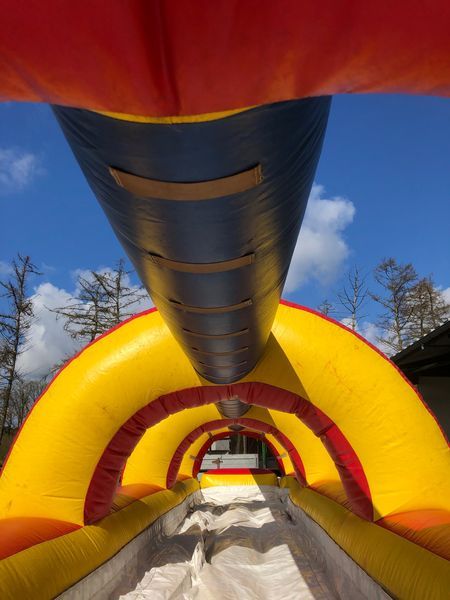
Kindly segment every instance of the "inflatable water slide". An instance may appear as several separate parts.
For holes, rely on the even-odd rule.
[[[384,355],[346,327],[309,309],[280,300],[322,146],[333,93],[403,93],[450,96],[450,3],[446,0],[389,2],[269,0],[126,1],[28,2],[3,2],[0,41],[0,99],[49,103],[92,190],[156,307],[128,320],[94,341],[64,366],[37,401],[14,442],[0,478],[0,596],[2,600],[120,598],[390,598],[444,600],[450,598],[450,449],[438,424],[414,388]],[[278,457],[281,479],[266,471],[211,472],[196,480],[202,457],[213,442],[231,432],[263,438]]]

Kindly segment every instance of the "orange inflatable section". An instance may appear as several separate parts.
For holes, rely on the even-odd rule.
[[[46,518],[21,517],[0,520],[0,560],[4,559],[37,544],[50,540],[77,530],[80,526],[72,523]]]
[[[196,480],[191,479],[176,484],[172,489],[156,492],[135,501],[91,526],[80,527],[68,533],[62,533],[52,539],[36,540],[35,544],[0,561],[0,600],[46,600],[56,597],[68,588],[114,556],[119,550],[160,517],[183,502],[200,488]],[[27,525],[33,525],[30,520]],[[3,537],[1,543],[5,542]]]
[[[377,524],[421,546],[450,561],[450,511],[429,509],[395,514],[387,516],[377,521]]]
[[[0,29],[0,99],[46,102],[135,115],[172,116],[211,113],[303,97],[343,93],[402,92],[435,95],[450,95],[450,3],[446,0],[411,1],[407,0],[364,2],[360,0],[296,0],[245,2],[241,0],[198,0],[194,2],[133,0],[125,2],[98,0],[71,2],[69,18],[58,1],[51,0],[44,3],[30,0],[26,2],[13,2],[3,11]]]

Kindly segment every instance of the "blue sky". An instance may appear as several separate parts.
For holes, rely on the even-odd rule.
[[[444,288],[450,288],[450,100],[426,97],[373,95],[369,96],[341,96],[334,99],[310,210],[294,259],[287,298],[315,308],[326,296],[331,300],[347,268],[355,264],[368,274],[383,257],[393,256],[401,262],[412,262],[421,276],[433,273],[436,283]],[[0,106],[0,204],[1,210],[0,261],[8,262],[17,251],[30,255],[44,274],[39,283],[48,282],[56,289],[74,292],[74,271],[111,266],[122,255],[122,251],[83,177],[48,107],[41,105],[7,103]],[[368,307],[368,320],[376,319],[374,308]]]

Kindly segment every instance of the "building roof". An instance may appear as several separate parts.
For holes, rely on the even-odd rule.
[[[450,320],[445,323],[392,357],[391,359],[406,375],[413,383],[417,383],[419,376],[426,376],[450,377]]]

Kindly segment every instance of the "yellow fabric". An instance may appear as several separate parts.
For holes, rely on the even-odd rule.
[[[279,487],[283,489],[296,490],[300,488],[302,486],[300,486],[295,478],[291,476],[285,476],[280,478],[279,483]]]
[[[215,405],[206,405],[171,415],[147,431],[141,439],[128,459],[123,475],[123,484],[140,483],[151,483],[165,487],[168,468],[175,451],[184,438],[195,429],[205,423],[221,419],[221,415]],[[269,410],[253,406],[245,415],[246,418],[257,419],[270,425],[274,422]],[[316,444],[320,445],[320,441],[312,435]],[[292,420],[298,420],[291,415],[285,415]],[[186,457],[190,456],[193,451],[187,450]]]
[[[123,485],[134,483],[150,483],[166,487],[166,480],[168,468],[173,455],[181,441],[193,430],[204,422],[221,419],[221,415],[215,405],[207,405],[180,412],[172,415],[153,427],[147,430],[128,459],[122,478]]]
[[[388,360],[351,332],[316,314],[280,305],[265,354],[247,379],[270,383],[299,394],[308,399],[330,417],[340,428],[355,451],[365,471],[374,504],[374,520],[389,513],[429,507],[450,509],[450,450],[436,422],[411,386]]]
[[[132,539],[162,515],[179,504],[189,495],[199,488],[198,482],[193,479],[178,483],[170,490],[161,491],[136,501],[127,507],[101,520],[98,524],[84,527],[74,532],[29,548],[0,562],[0,599],[5,600],[47,600],[56,596],[88,574],[113,556]]]
[[[284,448],[279,443],[275,438],[275,437],[270,434],[266,434],[266,438],[272,445],[276,450],[279,456],[284,468],[284,472],[287,474],[291,474],[295,472],[292,462],[289,456]]]
[[[202,475],[200,484],[202,488],[221,486],[248,486],[255,485],[259,486],[263,485],[268,486],[278,486],[278,481],[276,475],[272,473],[264,474],[216,474],[207,472]]]
[[[84,500],[95,468],[106,446],[122,424],[141,408],[154,399],[175,389],[200,385],[200,379],[156,311],[131,320],[86,348],[57,376],[44,395],[35,405],[22,430],[0,479],[0,518],[11,516],[31,516],[50,517],[83,525]]]
[[[160,117],[136,115],[131,114],[100,111],[93,111],[105,116],[119,120],[141,123],[168,124],[185,123],[195,123],[204,122],[222,119],[254,108],[254,106],[249,107],[210,113],[206,113],[195,115],[190,115],[168,116]]]
[[[308,488],[301,488],[293,478],[288,478],[291,482],[281,481],[280,486],[290,488],[290,497],[294,504],[300,507],[330,535],[336,543],[374,579],[384,587],[393,597],[408,600],[423,600],[427,598],[434,600],[447,600],[450,588],[450,562],[419,546],[371,522],[365,521],[337,503]]]
[[[270,409],[269,412],[271,421],[274,426],[291,440],[300,456],[305,470],[306,480],[310,486],[322,480],[334,480],[339,481],[339,475],[333,461],[321,441],[313,434],[311,430],[296,417],[290,414],[275,410]],[[286,471],[286,473],[292,472],[292,469]]]
[[[434,419],[423,405],[415,392],[389,362],[352,333],[316,314],[280,305],[265,352],[255,369],[243,380],[267,383],[300,394],[311,401],[336,422],[358,455],[367,477],[375,507],[374,519],[391,513],[425,508],[450,509],[450,450]],[[34,408],[15,445],[0,480],[0,518],[15,516],[47,517],[83,524],[84,499],[95,468],[105,448],[118,429],[138,410],[161,395],[180,389],[211,384],[199,378],[156,311],[133,319],[88,347],[60,373]],[[174,445],[180,433],[171,429],[164,441],[168,448]],[[265,409],[253,409],[245,416],[263,414]],[[265,411],[267,420],[274,419],[273,411]],[[187,421],[191,409],[181,413]],[[300,447],[301,439],[293,442]]]

